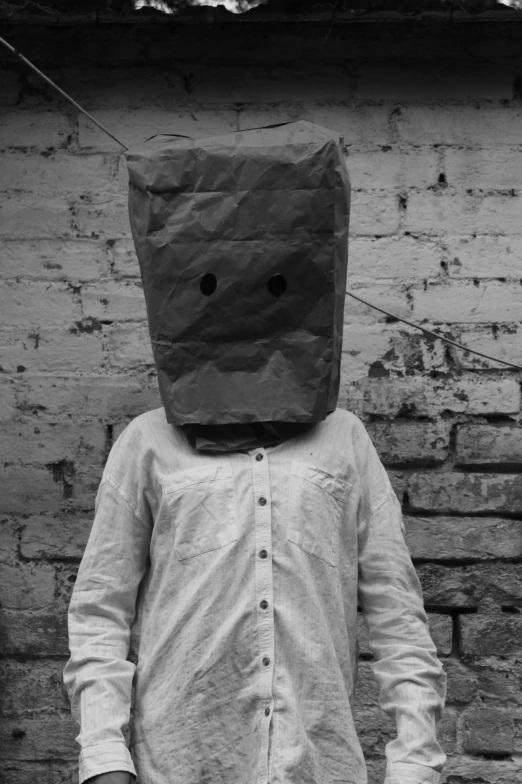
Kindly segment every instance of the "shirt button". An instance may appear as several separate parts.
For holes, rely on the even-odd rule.
[[[263,559],[267,557],[267,551],[263,549],[264,550],[261,550],[259,554],[262,559],[263,557]]]
[[[270,658],[265,656],[262,660],[263,664],[266,666],[268,666],[270,662]]]
[[[265,715],[268,716],[270,715],[270,708],[268,707],[266,708],[265,709]]]
[[[259,505],[264,506],[265,506],[267,502],[266,498],[262,497],[260,497],[258,501]]]
[[[256,461],[260,462],[261,461],[263,460],[263,455],[261,454],[257,454],[256,457]]]
[[[260,603],[260,606],[262,609],[266,609],[268,606],[268,602],[266,600],[262,600]]]

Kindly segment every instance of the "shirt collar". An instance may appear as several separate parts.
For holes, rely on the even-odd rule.
[[[242,451],[248,451],[256,448],[274,446],[313,427],[313,423],[264,422],[260,423],[253,423],[222,425],[187,425],[183,426],[192,447],[199,451],[223,452]]]

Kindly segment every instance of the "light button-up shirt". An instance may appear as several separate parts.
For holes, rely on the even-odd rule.
[[[137,775],[138,784],[365,784],[367,770],[352,718],[357,666],[357,607],[360,603],[368,625],[382,709],[396,720],[397,738],[388,743],[386,784],[438,784],[445,755],[436,739],[436,726],[443,708],[446,680],[428,629],[419,582],[406,547],[400,506],[364,426],[356,416],[340,409],[307,431],[276,445],[225,454],[197,452],[182,429],[168,425],[162,408],[134,419],[112,448],[97,496],[95,518],[69,608],[70,657],[63,672],[74,715],[80,726],[80,780],[118,769]],[[134,706],[129,748],[125,741],[134,683]],[[137,664],[127,658],[130,646],[137,654]]]

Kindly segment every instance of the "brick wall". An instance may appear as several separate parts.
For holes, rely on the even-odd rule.
[[[4,33],[131,147],[157,132],[204,135],[304,117],[343,132],[354,191],[348,288],[396,314],[418,320],[467,345],[522,364],[522,182],[520,68],[522,25],[445,25],[429,19],[424,23],[358,25],[296,24],[85,27],[66,28],[14,27]],[[126,214],[126,166],[118,147],[21,65],[1,52],[0,203],[0,416],[2,420],[0,520],[2,651],[0,678],[3,687],[0,776],[5,784],[76,782],[76,731],[60,681],[67,654],[66,609],[91,522],[95,492],[110,445],[131,417],[159,405],[139,277]],[[439,733],[448,757],[445,782],[520,782],[522,745],[522,474],[520,373],[451,349],[347,299],[341,403],[364,419],[403,505],[408,542],[421,579],[432,632],[449,678],[447,708]],[[384,744],[394,733],[392,722],[380,712],[363,623],[357,720],[372,784],[383,781]]]

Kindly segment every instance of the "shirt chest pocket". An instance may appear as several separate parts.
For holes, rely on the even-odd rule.
[[[178,559],[183,560],[223,547],[238,539],[238,516],[235,487],[231,468],[228,463],[219,462],[210,464],[200,468],[181,471],[163,478],[163,486],[167,508],[174,534],[174,549]]]
[[[352,486],[340,479],[316,467],[297,461],[292,461],[291,468],[288,500],[287,523],[287,539],[308,553],[334,566],[338,564],[341,525],[346,501]]]

